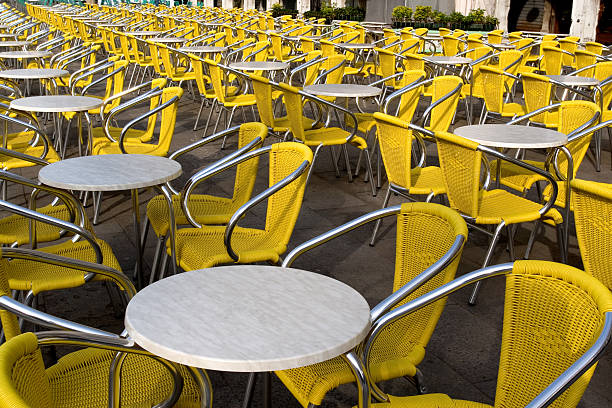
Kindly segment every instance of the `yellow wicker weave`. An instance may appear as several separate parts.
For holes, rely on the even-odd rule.
[[[566,265],[544,261],[518,261],[506,276],[506,281],[502,343],[494,408],[519,408],[524,407],[572,364],[591,346],[603,327],[603,313],[612,311],[612,293],[596,279],[577,269]],[[486,408],[490,405],[453,399],[441,394],[433,394],[410,397],[390,397],[390,403],[374,404],[378,408]],[[574,408],[580,400],[594,372],[594,365],[549,406],[556,408]]]
[[[467,237],[466,223],[454,211],[440,205],[424,203],[408,203],[403,205],[397,219],[396,257],[393,290],[395,291],[430,266],[450,248],[458,234]],[[427,344],[434,330],[445,304],[445,299],[434,303],[392,324],[378,337],[371,354],[370,379],[375,382],[403,376],[415,376],[416,366],[423,360]],[[320,405],[326,393],[341,384],[356,381],[347,363],[339,357],[325,362],[304,367],[276,372],[277,375],[301,404],[305,408],[309,404]],[[402,304],[434,289],[453,279],[459,260],[460,254],[453,263],[408,297]]]
[[[576,233],[585,270],[606,285],[608,288],[612,289],[612,263],[609,255],[612,251],[612,185],[579,179],[575,179],[571,182],[574,217],[576,228]]]
[[[11,245],[15,243],[18,245],[23,245],[30,242],[29,230],[30,220],[24,217],[17,215],[12,215],[4,218],[0,219],[0,243],[7,245]],[[36,223],[36,232],[37,242],[46,242],[56,240],[60,238],[60,229],[43,223]],[[68,221],[70,220],[70,213],[64,204],[55,206],[49,205],[36,209],[36,211],[56,218]]]
[[[236,227],[233,232],[231,242],[232,246],[239,257],[238,263],[251,263],[261,261],[277,262],[280,255],[285,252],[300,210],[305,187],[307,172],[304,172],[300,177],[268,199],[265,225],[263,229]],[[185,270],[192,270],[210,267],[223,263],[230,263],[234,261],[228,254],[223,240],[226,227],[222,226],[205,226],[201,228],[187,228],[177,231],[176,238],[176,255],[178,264]],[[305,161],[312,162],[312,151],[302,144],[287,142],[272,145],[269,164],[269,185],[275,184],[293,172]]]

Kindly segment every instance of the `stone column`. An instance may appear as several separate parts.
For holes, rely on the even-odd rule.
[[[243,0],[243,9],[246,10],[251,10],[255,9],[255,0]]]
[[[346,1],[347,0],[333,0],[332,3],[334,5],[337,7],[345,7]]]
[[[203,6],[206,7],[214,7],[214,1],[212,0],[203,0]]]
[[[222,0],[222,8],[227,9],[232,9],[233,7],[233,0]]]
[[[572,21],[570,29],[570,35],[581,37],[581,41],[594,41],[596,36],[596,29],[598,22],[600,4],[600,0],[574,0],[572,10]]]
[[[310,0],[297,0],[296,4],[298,12],[301,14],[302,14],[305,12],[310,10]]]
[[[281,3],[280,2],[280,0],[267,0],[267,9],[270,10],[273,6],[273,5]]]

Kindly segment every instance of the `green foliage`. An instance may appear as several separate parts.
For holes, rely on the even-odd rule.
[[[434,10],[432,14],[432,20],[436,23],[443,25],[447,24],[449,21],[449,15],[448,17],[445,13],[435,10]]]
[[[477,8],[479,9],[475,9],[471,10],[466,19],[467,19],[468,22],[478,24],[484,24],[485,20],[485,10],[481,8]]]
[[[274,17],[278,17],[284,15],[290,15],[294,17],[296,17],[298,13],[298,11],[297,10],[285,9],[281,4],[277,3],[272,6],[272,16]]]
[[[304,15],[305,18],[325,18],[328,23],[330,23],[334,20],[361,21],[365,20],[365,10],[360,8],[352,7],[337,8],[335,7],[325,6],[318,10],[313,10],[305,12]]]
[[[452,24],[460,24],[464,23],[465,19],[465,16],[460,12],[453,12],[448,15],[448,22]]]
[[[499,19],[495,17],[491,16],[486,16],[484,22],[486,25],[490,25],[496,27],[497,27],[499,23]]]
[[[405,20],[409,20],[412,16],[412,9],[408,7],[402,6],[398,6],[393,9],[392,14],[393,19],[400,21]]]
[[[416,21],[427,22],[432,16],[432,7],[430,6],[417,6],[414,11],[413,18]]]

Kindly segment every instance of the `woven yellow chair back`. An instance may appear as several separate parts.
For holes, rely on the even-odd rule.
[[[576,50],[575,53],[576,61],[576,65],[577,69],[581,69],[596,63],[597,55],[591,52],[582,50]],[[577,74],[577,75],[585,77],[593,77],[594,75],[595,67],[587,69]]]
[[[439,105],[432,109],[429,128],[433,131],[447,131],[450,126],[460,98],[460,93],[459,91]],[[432,84],[432,103],[443,97],[463,83],[460,77],[451,75],[435,77]]]
[[[542,61],[544,65],[543,69],[547,75],[560,75],[562,70],[564,53],[559,48],[547,46],[542,46],[543,61]]]
[[[487,59],[471,65],[472,71],[472,82],[473,84],[472,95],[476,97],[484,98],[483,91],[482,77],[481,76],[480,68],[488,63]],[[470,50],[465,56],[475,61],[483,57],[492,51],[491,47],[485,46],[480,46]]]
[[[165,156],[168,153],[175,129],[176,120],[178,108],[178,102],[163,109],[161,116],[159,138],[157,144],[157,151]],[[175,97],[181,98],[183,91],[181,87],[167,87],[162,90],[161,104],[163,104]]]
[[[303,37],[301,37],[300,40],[301,48],[302,52],[307,53],[309,53],[315,51],[315,42],[311,39]]]
[[[446,35],[442,37],[442,39],[443,55],[448,56],[453,56],[457,54],[460,41],[455,37],[451,35]]]
[[[406,40],[402,43],[396,47],[397,52],[401,52],[402,55],[405,55],[407,53],[415,53],[417,52],[419,47],[418,48],[419,40],[416,38],[412,38],[407,40]],[[400,51],[404,50],[404,52]]]
[[[555,34],[549,34],[542,36],[542,42],[551,41],[555,41],[557,37],[557,35]]]
[[[393,287],[394,292],[428,268],[451,248],[457,236],[462,235],[467,239],[468,233],[466,223],[456,211],[442,205],[427,203],[404,203],[397,217],[395,273]],[[431,337],[446,303],[446,299],[441,299],[402,318],[390,325],[377,339],[370,356],[372,365],[397,360],[425,349]],[[454,279],[461,256],[460,253],[452,263],[401,302],[398,306],[436,289]]]
[[[207,92],[207,82],[210,83],[210,76],[205,73],[203,61],[197,56],[194,54],[189,54],[191,65],[194,71],[196,84],[198,88],[199,95],[205,95]]]
[[[553,88],[549,78],[543,75],[528,73],[521,73],[525,105],[528,112],[532,112],[543,107],[548,106],[551,102]],[[547,123],[550,113],[545,112],[532,117],[530,120],[534,122],[543,123]]]
[[[325,82],[328,84],[338,84],[342,83],[347,62],[343,66],[327,74]],[[343,61],[347,61],[346,56],[341,54],[337,54],[328,57],[322,64],[323,68],[327,70],[335,67]]]
[[[447,28],[440,27],[439,30],[439,35],[443,37],[451,34],[451,30]]]
[[[383,78],[389,77],[397,73],[396,66],[396,58],[395,53],[389,50],[377,48],[376,50],[378,55],[380,73]],[[384,82],[386,86],[395,87],[398,82],[397,80],[392,78]]]
[[[564,54],[562,59],[563,61],[563,65],[568,66],[574,66],[575,64],[574,58],[573,54],[574,54],[578,47],[578,43],[571,39],[565,38],[559,40],[559,45],[561,49],[572,54],[573,55]]]
[[[29,407],[46,408],[53,408],[54,406],[49,380],[46,372],[41,352],[39,348],[36,336],[32,333],[26,333],[11,339],[0,347],[0,408],[25,408]]]
[[[388,180],[391,183],[404,188],[409,188],[411,184],[412,147],[413,139],[412,131],[409,127],[409,122],[401,120],[393,116],[377,112],[374,114],[380,150]]]
[[[232,202],[242,205],[249,200],[255,183],[259,161],[258,156],[237,165],[236,170]],[[238,149],[243,147],[257,137],[261,138],[263,143],[268,133],[268,128],[264,124],[255,122],[241,124],[238,136]]]
[[[406,58],[402,61],[406,70],[424,70],[425,66],[423,58],[419,55],[415,53],[406,53],[402,55]]]
[[[499,53],[498,57],[499,63],[499,68],[513,75],[516,75],[520,66],[520,63],[517,63],[511,67],[507,68],[508,66],[522,58],[522,52],[517,50],[506,50]]]
[[[590,120],[599,111],[599,107],[595,103],[587,101],[563,101],[559,110],[559,124],[558,131],[565,134],[568,134]],[[592,133],[571,141],[566,144],[566,148],[570,151],[573,159],[573,176],[575,177],[577,171],[588,150],[592,137]],[[560,153],[557,161],[560,172],[565,175],[568,167],[566,157]]]
[[[612,184],[575,179],[571,181],[573,209],[576,229],[576,234],[585,271],[596,278],[612,290],[612,262],[609,255],[612,251]]]
[[[585,45],[586,50],[590,52],[594,53],[598,55],[602,55],[603,49],[603,44],[596,42],[587,42]]]
[[[484,46],[484,42],[480,39],[476,38],[469,38],[468,36],[467,43],[467,48],[468,50],[473,49]]]
[[[303,82],[304,86],[313,84],[320,72],[322,64],[322,61],[319,60],[311,65],[306,69]],[[322,57],[322,51],[311,51],[306,54],[304,58],[305,62],[311,61],[315,58]]]
[[[524,407],[581,356],[592,344],[601,331],[603,323],[603,313],[612,309],[612,293],[594,278],[571,266],[545,261],[519,261],[514,264],[513,270],[506,278],[505,302],[501,351],[495,403],[494,407]],[[557,408],[572,408],[577,405],[594,371],[593,366],[550,406]]]
[[[268,240],[276,246],[282,246],[281,254],[285,251],[299,214],[306,185],[308,169],[293,182],[270,197],[267,203],[267,212],[265,230],[269,233]],[[291,142],[273,144],[270,152],[269,163],[269,185],[273,185],[289,175],[294,171],[305,161],[312,163],[313,154],[311,149],[303,144]]]
[[[492,44],[501,44],[501,43],[503,39],[503,33],[495,32],[497,31],[492,31],[487,34],[487,41]]]
[[[152,41],[148,40],[147,39],[147,43],[149,46],[150,54],[151,56],[154,69],[158,75],[163,76],[165,76],[165,70],[166,69],[162,70],[162,62],[159,53],[158,48],[158,44]]]
[[[112,73],[112,72],[121,68],[125,68],[116,73],[111,77],[108,78],[106,82],[106,86],[104,95],[104,99],[108,98],[113,95],[120,93],[123,89],[126,69],[127,69],[128,61],[123,60],[119,60],[114,63],[108,70],[108,74]],[[104,108],[109,110],[119,105],[120,103],[120,98],[117,98]]]
[[[594,76],[597,80],[602,81],[606,79],[612,75],[612,61],[608,61],[604,62],[599,62],[596,66],[594,72]],[[608,109],[612,100],[612,84],[603,85],[602,89],[604,94],[604,109]]]
[[[261,122],[271,128],[275,128],[274,109],[272,95],[272,87],[270,84],[268,79],[258,75],[250,74],[249,76],[251,80],[256,101],[257,107]]]
[[[223,77],[224,75],[222,70],[217,63],[209,59],[205,59],[210,77],[215,96],[217,98],[218,102],[222,104],[225,103],[225,96],[226,92],[224,83],[223,82]]]
[[[440,165],[443,175],[447,193],[447,197],[452,208],[459,210],[463,214],[476,218],[479,212],[480,174],[481,169],[482,153],[477,150],[478,144],[469,140],[447,132],[435,132],[435,136],[437,145]]]
[[[413,38],[413,31],[414,31],[412,27],[407,27],[400,30],[400,36],[403,41]]]
[[[397,112],[397,117],[403,121],[412,122],[413,117],[418,105],[423,90],[423,86],[419,86],[409,91],[403,93],[401,97],[400,96],[399,108]],[[405,72],[401,79],[401,87],[406,86],[426,76],[425,71],[421,70],[410,70]]]
[[[484,99],[487,110],[491,112],[501,113],[503,109],[503,100],[506,90],[504,85],[505,79],[502,70],[492,67],[484,66],[480,68],[480,74],[482,78]]]
[[[5,310],[0,310],[0,319],[6,340],[8,340],[22,333],[15,315]],[[8,279],[8,260],[4,258],[0,258],[0,296],[7,296],[12,297]]]
[[[123,56],[126,60],[127,61],[131,63],[135,63],[136,59],[131,49],[128,37],[125,34],[119,33],[116,35],[119,37],[121,50]]]
[[[295,139],[304,142],[306,139],[303,120],[304,121],[302,97],[299,93],[298,88],[282,83],[278,84],[283,91],[284,100],[291,131]]]

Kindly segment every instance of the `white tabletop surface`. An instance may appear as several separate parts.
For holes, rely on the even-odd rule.
[[[188,41],[186,38],[174,37],[167,37],[163,38],[153,38],[152,41],[160,43],[182,43]]]
[[[162,31],[128,31],[123,34],[129,34],[135,36],[141,36],[154,35],[158,35],[162,33]]]
[[[294,269],[269,266],[239,265],[191,271],[169,277],[146,287],[131,300],[126,311],[125,326],[131,338],[140,346],[154,354],[179,363],[202,368],[225,371],[254,372],[288,369],[324,361],[350,351],[363,339],[370,327],[370,310],[367,302],[358,292],[343,283],[320,274]]]
[[[18,51],[12,51],[0,52],[0,58],[42,58],[49,57],[53,55],[50,51],[22,51],[16,50]]]
[[[599,85],[599,81],[595,78],[587,77],[564,75],[544,75],[553,80],[569,86],[594,86]]]
[[[189,53],[216,53],[225,52],[227,49],[227,47],[207,46],[186,46],[178,48],[178,51]]]
[[[5,47],[10,47],[27,46],[31,44],[31,42],[29,41],[0,41],[0,46]]]
[[[47,165],[40,170],[38,177],[42,183],[53,187],[70,190],[91,191],[120,191],[159,185],[179,177],[182,171],[179,163],[169,158],[135,154],[112,154],[106,155],[85,156],[67,159]]]
[[[75,112],[86,111],[98,108],[103,105],[103,100],[96,98],[84,96],[60,95],[45,95],[43,96],[34,96],[16,99],[10,102],[10,107],[19,110],[33,112]]]
[[[24,69],[16,69],[4,70],[0,71],[0,78],[17,79],[45,79],[61,77],[69,75],[69,71],[61,69],[45,68],[28,68]]]
[[[251,70],[274,71],[283,70],[289,67],[288,63],[279,62],[271,61],[249,61],[245,62],[241,62],[231,63],[228,67],[238,70]]]
[[[423,60],[432,62],[440,64],[469,64],[473,59],[463,57],[447,56],[427,56],[422,58]]]
[[[337,46],[340,47],[352,49],[371,49],[375,48],[374,44],[368,43],[338,43]]]
[[[345,84],[317,84],[313,85],[304,86],[303,91],[312,94],[321,96],[344,97],[371,97],[378,96],[382,93],[381,89],[376,87],[367,85]]]
[[[0,33],[0,38],[14,38],[18,36],[18,34],[4,33]]]
[[[511,148],[519,149],[517,148],[531,149],[557,147],[567,143],[567,137],[565,134],[549,129],[531,126],[496,124],[484,124],[480,125],[463,126],[455,129],[454,133],[459,136],[463,137],[488,147]]]

